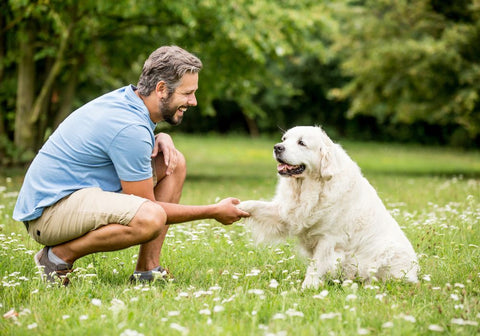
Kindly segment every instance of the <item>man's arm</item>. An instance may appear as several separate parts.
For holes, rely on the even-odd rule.
[[[214,219],[223,224],[228,225],[233,223],[244,217],[248,217],[250,215],[235,206],[241,202],[235,198],[227,198],[216,204],[206,205],[184,205],[172,203],[158,202],[155,199],[153,191],[153,182],[151,178],[141,181],[131,182],[121,181],[123,193],[136,195],[150,200],[162,206],[167,215],[167,224],[172,224],[204,219]]]

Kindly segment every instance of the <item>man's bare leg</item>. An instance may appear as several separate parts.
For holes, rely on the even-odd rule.
[[[142,204],[136,215],[128,225],[110,224],[89,232],[83,236],[59,245],[52,247],[52,252],[60,258],[68,263],[72,264],[78,259],[86,255],[97,252],[103,252],[114,251],[122,249],[149,241],[165,232],[166,222],[167,218],[163,208],[152,202],[149,201]]]
[[[160,152],[155,159],[155,164],[157,180],[158,180],[157,184],[154,188],[155,199],[160,202],[179,203],[181,197],[183,186],[186,176],[186,164],[185,159],[179,151],[177,165],[172,175],[166,175],[166,167],[164,163],[163,155]],[[161,250],[168,230],[168,226],[166,224],[156,239],[150,241],[140,246],[138,259],[136,267],[136,271],[146,271],[151,270],[160,265],[160,258]]]

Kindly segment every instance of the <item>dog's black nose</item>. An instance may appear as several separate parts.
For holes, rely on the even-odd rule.
[[[285,148],[286,147],[282,144],[277,144],[274,146],[274,150],[275,154],[279,154],[283,152],[284,152]]]

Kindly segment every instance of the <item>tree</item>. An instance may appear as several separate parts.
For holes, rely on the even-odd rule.
[[[197,1],[180,0],[167,3],[168,10],[182,20],[181,27],[173,27],[166,31],[172,39],[189,46],[200,55],[205,64],[200,85],[205,88],[199,95],[203,113],[207,115],[215,115],[212,102],[218,98],[238,104],[246,120],[251,134],[259,134],[256,118],[265,117],[265,110],[259,102],[259,96],[267,90],[270,95],[270,105],[277,107],[298,92],[291,81],[284,76],[283,70],[288,63],[295,62],[299,55],[313,55],[321,59],[325,51],[324,45],[318,38],[319,31],[325,30],[332,23],[327,6],[322,1],[298,0],[273,1],[269,0],[240,0],[233,2],[226,2],[222,0],[201,0]]]
[[[214,115],[213,103],[217,98],[236,100],[254,133],[256,128],[255,117],[263,113],[256,101],[259,91],[276,89],[277,95],[288,96],[296,92],[277,70],[300,50],[321,55],[323,48],[311,38],[328,17],[323,4],[316,1],[298,0],[239,0],[233,3],[216,0],[174,0],[160,2],[151,0],[118,0],[114,2],[106,0],[40,0],[34,1],[10,0],[2,7],[1,20],[4,24],[0,41],[8,48],[5,58],[0,54],[1,67],[16,84],[15,118],[9,118],[13,113],[6,97],[15,93],[12,87],[0,89],[0,105],[7,110],[2,116],[4,128],[2,138],[13,139],[15,146],[25,153],[34,153],[57,124],[76,107],[102,93],[126,84],[136,82],[144,60],[155,47],[164,44],[177,44],[197,54],[205,63],[201,81],[203,89],[199,97],[203,114]],[[9,91],[1,96],[2,90]]]
[[[463,142],[473,141],[480,133],[480,4],[478,0],[451,2],[422,0],[402,1],[386,0],[379,1],[367,0],[358,5],[346,4],[339,16],[344,26],[339,35],[335,37],[335,50],[339,51],[344,73],[352,78],[345,86],[331,90],[331,97],[350,100],[349,117],[361,114],[374,116],[380,123],[409,124],[420,121],[445,126],[454,125],[457,138],[464,136]]]

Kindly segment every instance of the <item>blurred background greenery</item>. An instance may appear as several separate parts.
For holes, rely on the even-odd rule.
[[[272,134],[295,125],[322,125],[332,138],[402,142],[474,148],[480,145],[480,0],[235,0],[115,0],[9,0],[0,2],[0,165],[7,166],[29,161],[58,124],[76,108],[99,95],[128,84],[136,84],[145,58],[160,45],[179,45],[200,57],[204,63],[198,93],[199,107],[189,110],[181,126],[167,130],[171,132],[248,134],[255,136]]]

